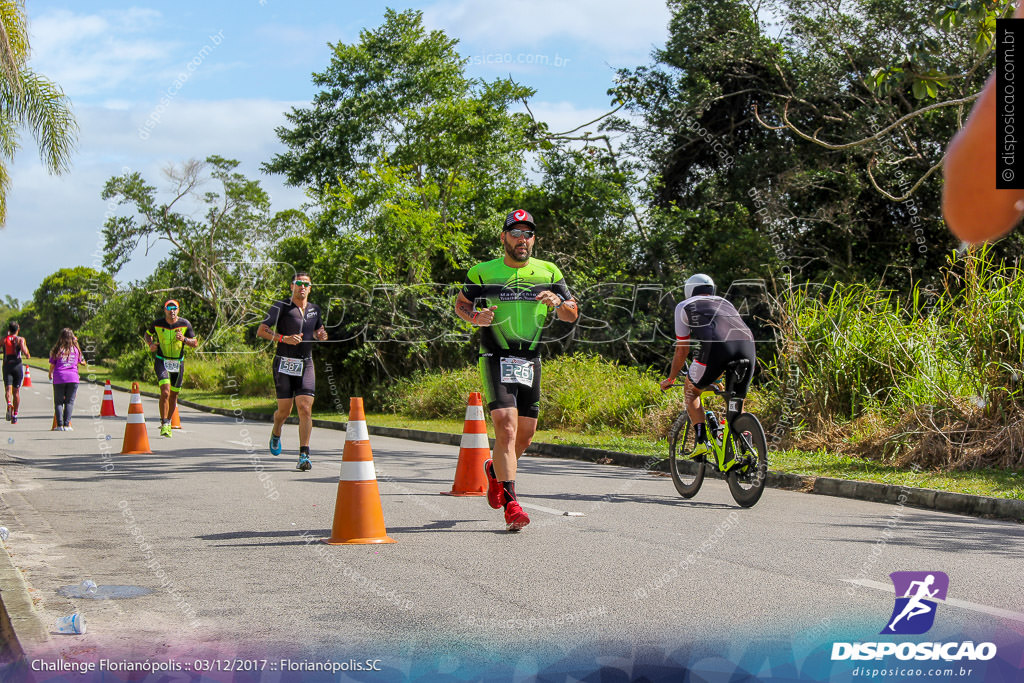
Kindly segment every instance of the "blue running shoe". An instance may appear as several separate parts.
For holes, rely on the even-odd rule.
[[[282,451],[282,447],[280,437],[272,434],[270,438],[269,449],[272,455],[276,456],[280,455]]]
[[[307,471],[311,469],[311,463],[308,454],[304,453],[300,453],[298,462],[296,466],[296,470],[301,471]]]

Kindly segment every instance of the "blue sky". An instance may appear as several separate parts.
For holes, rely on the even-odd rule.
[[[402,3],[281,0],[193,1],[145,4],[110,0],[33,0],[28,3],[34,67],[61,85],[72,101],[82,131],[70,174],[49,177],[40,165],[33,141],[26,138],[14,164],[7,225],[0,235],[4,256],[1,292],[26,301],[44,277],[61,267],[93,264],[108,206],[100,197],[104,181],[128,168],[141,171],[147,181],[160,187],[161,170],[169,164],[216,154],[242,161],[241,171],[260,180],[273,198],[275,211],[300,206],[301,192],[259,172],[259,164],[283,149],[273,131],[290,107],[306,105],[316,92],[309,77],[330,63],[329,42],[356,43],[361,29],[379,26],[386,8],[423,10],[426,25],[459,40],[459,51],[470,60],[468,75],[489,79],[508,75],[537,90],[530,109],[555,129],[573,128],[607,110],[614,69],[649,63],[651,51],[664,43],[669,15],[663,0],[635,0],[627,5],[619,0],[525,0],[496,4],[468,0]],[[166,250],[160,244],[146,256],[141,253],[117,275],[120,282],[146,276]],[[166,94],[171,101],[159,112],[156,106]],[[180,86],[173,85],[181,72],[189,75]]]

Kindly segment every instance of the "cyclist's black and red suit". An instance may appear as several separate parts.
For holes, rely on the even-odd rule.
[[[686,374],[697,389],[704,390],[716,381],[725,371],[727,364],[735,360],[750,359],[749,368],[745,377],[734,386],[736,397],[745,398],[754,370],[756,361],[755,346],[752,334],[734,306],[724,298],[712,295],[696,295],[678,304],[675,310],[676,337],[678,341],[699,342],[700,346]]]

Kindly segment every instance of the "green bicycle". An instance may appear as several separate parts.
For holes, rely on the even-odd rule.
[[[745,374],[750,361],[743,359],[727,364],[724,389],[712,388],[701,393],[701,408],[706,411],[707,433],[714,457],[710,462],[706,456],[690,457],[696,445],[695,431],[685,409],[673,423],[669,437],[669,469],[676,489],[683,498],[692,498],[700,489],[708,467],[725,474],[732,497],[741,507],[750,507],[757,503],[763,493],[767,472],[767,445],[765,433],[758,419],[753,414],[743,412],[743,399],[734,397],[734,386]],[[720,426],[713,412],[704,408],[704,396],[719,395],[726,401],[727,413],[724,423]]]

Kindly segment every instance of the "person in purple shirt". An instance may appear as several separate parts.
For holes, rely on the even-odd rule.
[[[78,366],[86,364],[76,336],[70,328],[63,328],[57,341],[51,349],[49,358],[50,370],[48,375],[53,383],[54,406],[56,421],[56,431],[73,431],[70,423],[79,381]]]

